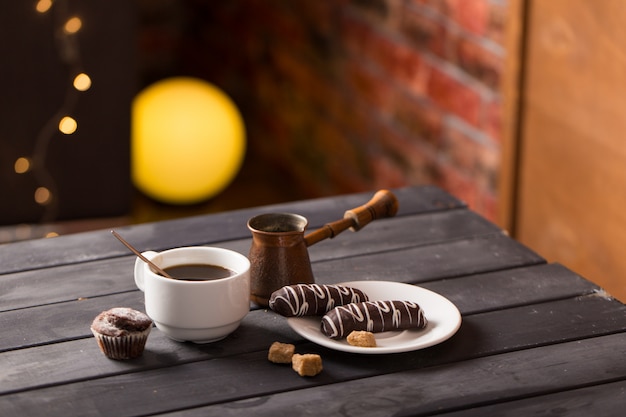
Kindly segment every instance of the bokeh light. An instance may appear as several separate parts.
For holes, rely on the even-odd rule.
[[[27,172],[30,171],[31,167],[31,162],[29,158],[24,157],[20,157],[15,161],[14,166],[14,171],[18,174],[22,174]]]
[[[63,133],[67,135],[73,134],[77,129],[77,124],[76,120],[69,116],[64,116],[59,123],[59,130]]]
[[[242,118],[235,105],[227,95],[216,87],[202,80],[186,77],[176,77],[160,81],[141,91],[133,102],[132,115],[132,179],[137,188],[154,199],[171,204],[191,204],[203,201],[222,191],[234,178],[238,172],[244,157],[246,146],[245,130]]]
[[[52,194],[48,188],[44,187],[38,187],[35,192],[34,196],[35,202],[41,205],[45,205],[49,204],[52,200]]]
[[[74,78],[73,83],[74,88],[79,91],[87,91],[91,86],[91,79],[88,75],[84,73],[80,73]]]
[[[39,0],[36,5],[36,11],[40,13],[45,13],[51,8],[52,4],[52,0]]]
[[[78,17],[73,17],[69,19],[68,19],[64,26],[64,32],[67,34],[74,34],[78,32],[81,28],[82,26],[82,20]]]

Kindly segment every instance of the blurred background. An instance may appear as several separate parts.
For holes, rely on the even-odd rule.
[[[626,147],[621,137],[624,130],[626,48],[626,4],[619,0],[381,0],[237,0],[222,2],[204,0],[32,0],[0,4],[1,99],[0,104],[0,243],[316,197],[413,185],[438,185],[548,259],[558,261],[606,287],[615,296],[626,297],[626,261],[620,251],[626,244],[626,195]],[[138,96],[159,82],[181,76],[205,81],[225,94],[238,109],[245,131],[245,150],[240,164],[231,165],[232,178],[222,187],[183,205],[149,193],[134,179],[136,122],[132,110]],[[223,137],[211,157],[235,139]],[[187,164],[172,160],[158,163],[176,168]],[[185,137],[174,137],[177,147],[186,147]]]

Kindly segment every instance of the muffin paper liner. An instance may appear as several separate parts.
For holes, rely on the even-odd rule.
[[[132,334],[124,336],[116,336],[116,337],[104,335],[92,329],[91,329],[102,352],[110,359],[122,360],[135,358],[141,356],[143,353],[147,339],[152,327],[151,326],[141,332],[135,332]]]

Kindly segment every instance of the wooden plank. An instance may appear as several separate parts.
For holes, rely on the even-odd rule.
[[[7,275],[0,278],[0,292],[2,299],[0,307],[0,323],[2,316],[1,312],[37,306],[67,302],[101,296],[113,293],[119,293],[137,290],[133,276],[134,255],[126,257],[94,261],[81,264],[66,265],[39,270],[20,272]]]
[[[118,229],[125,238],[140,250],[160,250],[183,245],[200,245],[249,237],[250,233],[246,226],[247,220],[254,215],[267,212],[292,212],[301,214],[308,218],[311,228],[320,226],[327,222],[342,218],[345,211],[365,203],[373,196],[373,192],[368,192],[245,209],[221,213],[125,227]],[[127,250],[111,236],[108,229],[58,237],[51,241],[47,238],[13,243],[0,247],[0,274],[89,261],[127,255]],[[439,188],[433,187],[407,187],[393,190],[399,201],[399,216],[461,208],[464,204]]]
[[[496,416],[518,417],[537,416],[556,416],[581,417],[599,416],[608,417],[612,416],[621,417],[624,413],[623,407],[626,402],[626,381],[622,380],[612,383],[602,384],[540,396],[534,396],[520,400],[505,402],[487,406],[473,408],[466,410],[438,415],[445,417],[473,417]]]
[[[56,343],[68,340],[89,337],[91,333],[89,328],[92,321],[98,313],[113,307],[130,307],[141,311],[145,311],[143,295],[138,289],[130,292],[119,293],[108,297],[98,297],[45,305],[38,307],[6,311],[0,314],[0,328],[2,332],[2,338],[0,338],[0,352],[12,349],[18,349],[50,343]]]
[[[251,312],[238,330],[224,341],[207,345],[172,342],[155,329],[149,340],[143,357],[137,361],[119,362],[106,359],[99,351],[94,340],[90,338],[4,352],[0,357],[0,368],[4,370],[0,380],[0,392],[11,393],[34,387],[70,383],[96,378],[111,377],[110,388],[114,388],[116,374],[139,373],[136,378],[141,379],[146,370],[169,367],[194,362],[194,366],[211,368],[212,364],[197,364],[222,357],[230,363],[246,362],[248,354],[264,356],[273,341],[296,343],[300,353],[315,352],[332,361],[324,366],[331,380],[324,376],[323,381],[334,382],[429,366],[584,338],[592,334],[597,336],[626,330],[626,307],[621,303],[591,296],[551,303],[535,304],[506,310],[464,316],[461,328],[453,338],[442,344],[422,351],[372,357],[368,355],[354,355],[331,351],[304,341],[289,328],[284,318],[263,310]],[[93,315],[85,318],[79,329],[86,338],[89,324]],[[283,375],[279,368],[265,367],[266,371],[278,378]],[[270,392],[281,387],[270,385],[262,387]],[[162,378],[168,379],[169,369],[162,372]],[[339,360],[342,365],[330,365]],[[188,389],[183,386],[171,390]]]
[[[626,352],[621,348],[626,342],[626,332],[597,337],[442,364],[426,363],[419,354],[376,357],[331,353],[323,350],[325,370],[315,378],[301,378],[289,367],[268,363],[265,350],[233,357],[227,356],[168,368],[129,373],[0,396],[0,412],[4,415],[46,415],[55,414],[88,416],[105,414],[126,415],[143,415],[210,405],[214,406],[190,412],[205,415],[249,415],[253,410],[255,415],[268,415],[303,408],[314,415],[337,415],[347,408],[364,415],[373,411],[414,415],[488,404],[493,402],[608,382],[626,373]],[[464,341],[466,348],[473,349],[470,339]],[[380,367],[388,371],[393,366],[392,373],[380,373]],[[295,395],[293,390],[305,390]],[[299,350],[308,348],[300,345]]]
[[[105,295],[114,292],[131,291],[135,289],[133,275],[134,255],[47,268],[4,275],[0,280],[0,294],[3,294],[0,311]],[[450,210],[452,211],[428,213],[417,216],[381,220],[372,224],[356,233],[346,232],[331,240],[321,242],[309,249],[312,262],[361,254],[385,251],[408,246],[432,244],[452,239],[457,240],[462,238],[498,232],[497,227],[469,210]],[[212,245],[231,249],[247,255],[251,242],[250,238],[226,242],[217,242]]]
[[[600,288],[559,264],[542,264],[533,266],[500,271],[484,274],[479,274],[468,277],[441,280],[423,283],[420,286],[444,295],[451,301],[465,314],[473,314],[489,311],[586,295],[596,294],[601,297],[603,293]]]
[[[419,283],[445,278],[468,275],[537,264],[546,262],[541,257],[524,246],[502,234],[498,233],[425,246],[420,246],[397,250],[335,260],[331,262],[315,262],[312,266],[316,281],[324,284],[328,283],[355,280],[376,280]]]
[[[416,246],[438,244],[449,241],[491,234],[501,234],[500,229],[496,226],[477,214],[469,210],[452,210],[452,211],[429,213],[399,218],[387,219],[372,223],[366,227],[355,233],[349,231],[341,234],[332,239],[320,242],[308,248],[309,255],[312,261],[326,261],[331,259],[344,258],[356,255],[363,256],[373,253],[384,252]]]
[[[626,340],[626,333],[613,335],[551,346],[476,359],[463,362],[349,381],[338,386],[330,385],[310,387],[296,395],[290,392],[253,398],[165,414],[169,416],[198,416],[215,415],[232,417],[249,415],[266,416],[279,415],[287,410],[304,410],[311,415],[376,415],[412,416],[439,415],[447,410],[464,409],[548,392],[563,391],[587,385],[601,384],[626,374],[626,351],[622,348]],[[607,415],[598,411],[606,409],[606,405],[593,402],[585,406],[591,413],[583,415]],[[509,415],[514,404],[506,402],[499,409],[502,413],[469,414],[461,413],[457,415]],[[252,371],[251,378],[264,380],[263,373]],[[624,410],[620,407],[608,415],[620,415]],[[223,389],[236,386],[234,382],[225,382]],[[208,393],[206,400],[208,404],[214,396]],[[547,411],[536,406],[537,411]],[[511,415],[533,415],[519,413]],[[556,410],[563,411],[555,404]],[[177,404],[167,404],[173,408]]]

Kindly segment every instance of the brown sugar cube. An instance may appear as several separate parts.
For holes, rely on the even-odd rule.
[[[288,364],[292,362],[292,357],[295,351],[295,347],[293,344],[289,344],[277,342],[274,342],[270,347],[268,354],[268,360],[274,363],[281,363]]]
[[[364,331],[352,331],[346,338],[347,342],[351,345],[361,347],[377,347],[375,336],[372,332]]]
[[[294,354],[292,358],[292,368],[301,376],[314,376],[320,373],[323,370],[321,357],[317,354]]]

